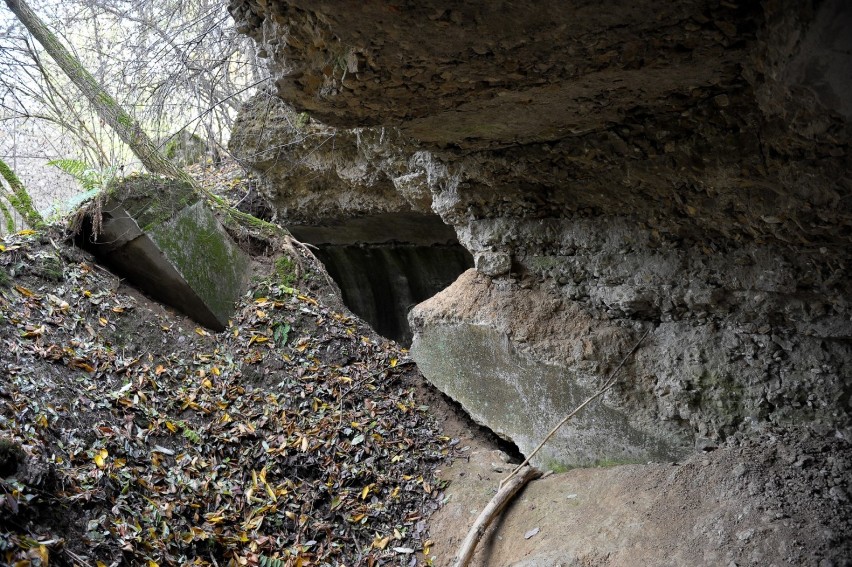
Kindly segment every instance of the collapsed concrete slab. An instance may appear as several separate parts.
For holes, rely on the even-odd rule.
[[[442,391],[461,404],[476,422],[488,427],[498,435],[515,443],[523,454],[529,455],[561,419],[601,387],[600,376],[609,374],[636,341],[638,331],[602,321],[573,304],[566,303],[556,294],[521,286],[510,280],[496,281],[470,269],[447,289],[415,307],[410,314],[414,337],[411,353],[423,375]],[[617,384],[616,392],[588,406],[552,438],[532,460],[535,465],[556,470],[567,467],[679,460],[692,449],[692,441],[678,428],[660,419],[652,419],[637,409],[643,404],[634,399],[627,403],[624,384]],[[632,374],[646,372],[646,357],[660,357],[650,338],[647,347],[626,363]]]
[[[96,214],[90,214],[91,228],[84,230],[85,246],[136,286],[157,299],[179,310],[206,327],[216,330],[224,329],[233,311],[234,304],[243,289],[250,260],[233,241],[206,205],[198,199],[191,187],[184,183],[144,176],[125,179],[113,187],[101,206],[99,220]]]

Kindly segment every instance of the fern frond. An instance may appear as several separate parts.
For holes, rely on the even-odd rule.
[[[77,180],[85,191],[90,191],[100,189],[105,189],[115,176],[117,169],[115,166],[106,167],[100,170],[90,166],[84,161],[68,158],[62,158],[49,161],[48,165],[54,166]]]
[[[47,162],[48,165],[56,167],[67,174],[79,180],[91,169],[88,164],[83,161],[69,158],[61,158]]]

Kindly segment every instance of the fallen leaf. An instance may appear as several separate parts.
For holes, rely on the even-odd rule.
[[[100,469],[105,469],[106,459],[109,454],[107,449],[103,448],[98,451],[95,455],[93,459],[96,465]]]
[[[524,534],[524,539],[529,539],[533,537],[539,533],[540,532],[540,528],[539,527],[535,527]]]

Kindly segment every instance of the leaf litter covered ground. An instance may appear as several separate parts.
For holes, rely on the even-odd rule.
[[[291,281],[288,262],[270,258],[253,281],[226,332],[212,333],[144,298],[96,263],[89,255],[60,241],[62,237],[23,233],[6,238],[0,256],[0,474],[0,561],[15,565],[77,564],[82,565],[413,565],[430,557],[424,518],[443,500],[442,484],[434,469],[451,454],[451,440],[439,433],[429,409],[415,396],[415,370],[404,349],[378,337],[355,318],[325,305],[304,288],[322,288],[323,277],[311,269],[299,283]]]

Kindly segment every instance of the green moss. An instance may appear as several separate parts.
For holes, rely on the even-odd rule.
[[[633,464],[645,464],[647,461],[636,458],[621,458],[619,459],[614,458],[610,459],[601,459],[595,462],[592,466],[599,468],[608,468],[618,466],[628,465]]]
[[[117,118],[118,123],[125,127],[129,129],[133,127],[134,123],[132,118],[129,115],[121,113]]]
[[[11,279],[5,268],[1,267],[0,268],[0,287],[6,287],[10,283]]]
[[[7,164],[0,159],[0,175],[9,185],[11,192],[6,192],[4,196],[13,207],[26,221],[33,228],[39,228],[44,226],[44,221],[41,216],[35,209],[30,196],[20,180]]]
[[[292,287],[296,279],[296,267],[292,260],[286,256],[280,256],[275,262],[275,274],[277,279],[280,284],[286,287]]]
[[[54,282],[61,282],[64,278],[64,267],[60,259],[54,256],[47,256],[49,257],[40,258],[37,264],[34,265],[35,270],[39,276]]]
[[[200,204],[148,232],[150,236],[195,292],[207,305],[214,314],[222,320],[232,311],[234,299],[239,295],[242,277],[248,266],[248,259],[230,244],[225,234],[221,233],[215,218],[204,205]]]
[[[172,159],[176,157],[179,144],[178,140],[175,138],[173,138],[168,141],[163,149],[164,154],[167,158]]]
[[[168,220],[188,206],[197,202],[199,198],[190,184],[182,181],[172,180],[151,175],[141,175],[124,178],[111,184],[107,193],[124,208],[143,230],[149,231]]]
[[[572,467],[560,462],[552,460],[549,460],[545,463],[544,470],[549,470],[554,472],[552,473],[563,473],[568,471],[576,467]]]

